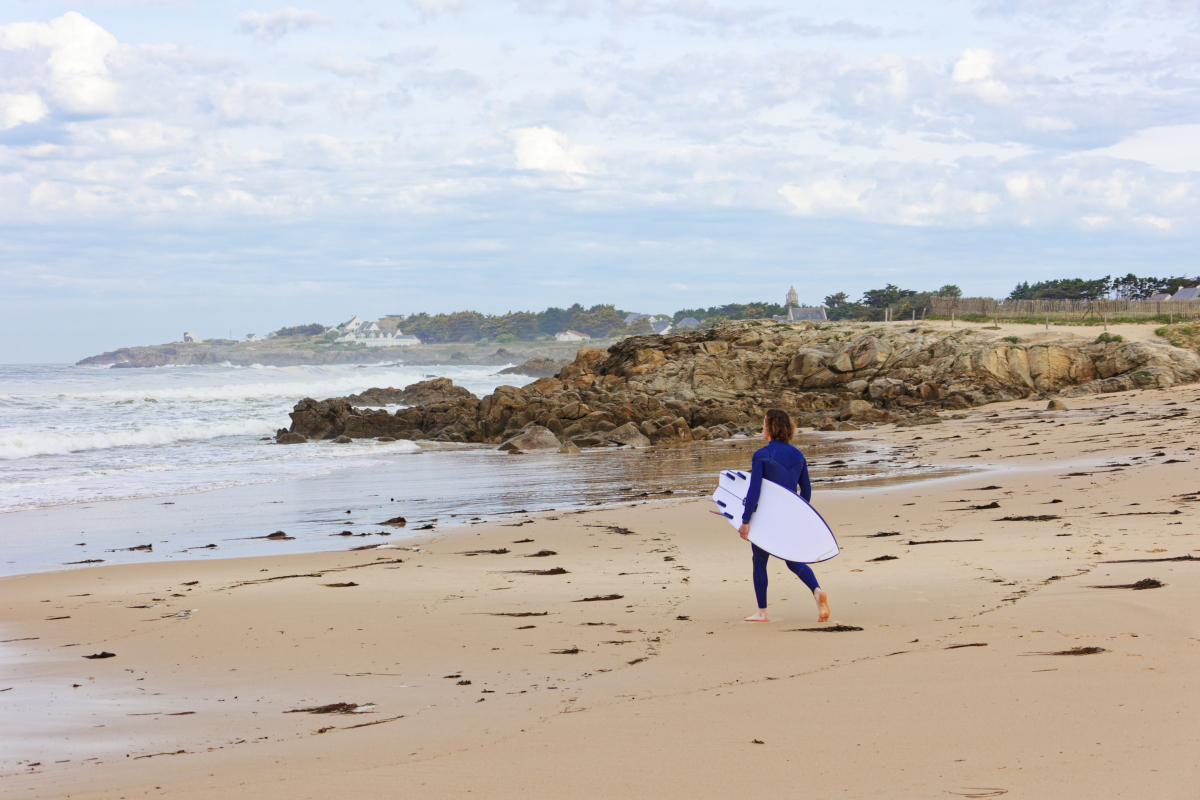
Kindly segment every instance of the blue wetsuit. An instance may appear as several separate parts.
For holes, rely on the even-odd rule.
[[[752,462],[751,481],[746,497],[742,521],[749,524],[758,504],[763,479],[769,480],[794,493],[798,492],[806,502],[811,499],[811,487],[806,460],[801,451],[789,444],[774,440],[754,453]],[[770,554],[752,543],[753,576],[758,608],[763,609],[767,608],[767,564]],[[811,568],[804,563],[785,561],[789,569],[800,578],[812,592],[820,586]]]

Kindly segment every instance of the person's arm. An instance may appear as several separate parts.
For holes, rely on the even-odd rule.
[[[811,499],[812,489],[806,460],[802,465],[799,476],[799,495],[808,503]]]
[[[750,485],[745,498],[744,507],[742,518],[743,525],[748,524],[757,507],[760,495],[764,469],[764,458],[760,456],[760,450],[753,455]]]

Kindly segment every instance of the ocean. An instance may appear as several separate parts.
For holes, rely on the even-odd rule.
[[[445,376],[480,396],[503,384],[522,385],[532,379],[498,374],[500,367],[448,366],[433,372],[396,364],[274,367],[192,366],[137,369],[65,366],[0,366],[0,512],[108,500],[171,495],[318,475],[371,463],[381,456],[418,451],[418,446],[408,441],[384,445],[373,442],[335,447],[260,446],[260,440],[291,424],[288,414],[301,397],[324,399],[376,387],[401,387],[433,377]]]
[[[391,545],[412,538],[417,527],[467,526],[500,516],[709,494],[719,469],[747,466],[758,439],[738,439],[673,448],[509,456],[490,446],[360,440],[346,446],[325,442],[280,447],[271,439],[299,398],[341,396],[374,387],[400,387],[441,375],[481,396],[504,384],[520,385],[533,379],[498,373],[504,367],[454,366],[414,368],[400,364],[279,367],[198,366],[132,369],[66,366],[0,366],[0,576],[86,565],[342,549],[368,541]],[[942,474],[937,468],[910,462],[902,452],[870,447],[870,440],[824,434],[801,436],[818,486],[862,486],[882,480],[909,480]],[[404,529],[377,524],[398,515],[410,522]],[[291,539],[262,538],[281,529]]]

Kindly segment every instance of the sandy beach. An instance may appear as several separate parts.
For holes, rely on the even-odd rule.
[[[961,476],[869,488],[816,490],[812,502],[832,524],[844,552],[816,569],[834,609],[830,625],[818,625],[812,596],[776,561],[771,562],[771,623],[742,623],[753,607],[748,546],[699,499],[512,518],[391,546],[340,552],[105,567],[0,579],[0,703],[5,719],[0,794],[14,798],[630,797],[1046,797],[1194,797],[1197,777],[1200,544],[1196,529],[1199,388],[1187,387],[1070,399],[1068,411],[1045,412],[1045,400],[976,407],[938,425],[838,433],[906,449],[915,461],[974,470]],[[311,713],[333,703],[357,705],[350,713]],[[1126,589],[1148,578],[1162,587]]]

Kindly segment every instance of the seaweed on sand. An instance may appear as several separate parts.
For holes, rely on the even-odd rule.
[[[1141,590],[1161,588],[1166,585],[1160,581],[1152,578],[1147,578],[1132,584],[1114,585],[1095,585],[1088,588],[1107,589],[1122,589]]]
[[[374,707],[373,703],[360,704],[345,702],[341,702],[320,706],[288,710],[282,713],[338,714],[364,713],[358,709],[369,709]]]
[[[862,631],[864,628],[839,624],[831,626],[795,629],[791,629],[784,632],[851,632]]]

